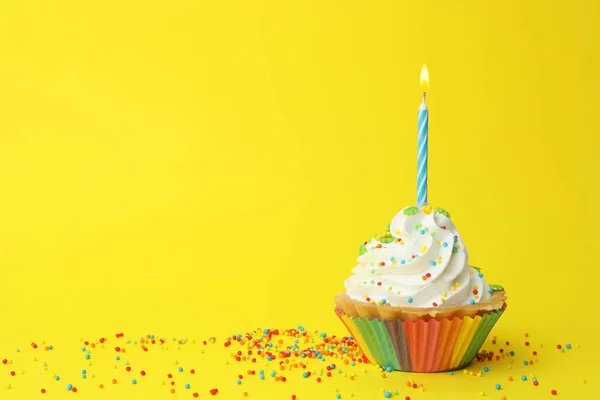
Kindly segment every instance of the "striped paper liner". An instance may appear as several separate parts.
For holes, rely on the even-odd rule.
[[[462,368],[470,364],[483,344],[494,325],[502,314],[505,308],[473,317],[453,318],[422,320],[406,320],[382,321],[378,319],[348,317],[341,309],[336,308],[336,313],[348,330],[370,362],[385,368],[390,367],[395,370],[413,372],[436,372],[447,371]]]

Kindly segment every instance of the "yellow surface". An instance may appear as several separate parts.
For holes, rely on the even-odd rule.
[[[81,386],[79,338],[126,333],[132,337],[148,333],[200,339],[213,334],[221,347],[223,336],[262,327],[284,328],[299,325],[343,335],[344,328],[333,312],[333,298],[352,268],[361,241],[382,229],[398,209],[415,201],[417,115],[420,67],[427,62],[430,74],[430,202],[449,210],[469,247],[472,263],[481,267],[490,281],[507,287],[510,305],[493,334],[522,342],[524,330],[549,348],[566,341],[583,345],[569,353],[549,352],[534,367],[543,384],[535,390],[519,381],[497,394],[492,386],[507,375],[496,368],[483,378],[442,375],[418,376],[430,390],[410,394],[413,400],[476,398],[483,389],[491,398],[547,398],[554,385],[562,398],[585,399],[600,391],[597,370],[599,351],[593,327],[598,284],[597,217],[599,127],[597,115],[599,86],[598,3],[593,1],[552,2],[544,1],[236,1],[0,1],[0,253],[2,313],[0,324],[0,355],[21,363],[26,379],[37,379],[30,342],[55,343],[55,368]],[[352,390],[358,399],[383,398],[378,387],[402,386],[407,376],[397,373],[384,382],[373,373],[353,382],[341,379],[319,386],[291,379],[283,385],[258,381],[250,396],[335,398],[334,386],[347,398]],[[240,398],[233,371],[223,367],[225,356],[214,351],[204,384],[222,387],[221,398]],[[0,363],[0,398],[31,399],[40,387],[32,381],[7,389],[10,377]],[[109,396],[125,398],[145,389],[146,398],[167,398],[166,392],[124,385]],[[46,398],[109,398],[94,387],[73,395],[59,389]],[[167,360],[146,359],[157,371]],[[198,354],[181,349],[182,358]]]

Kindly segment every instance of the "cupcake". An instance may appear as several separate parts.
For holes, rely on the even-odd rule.
[[[506,308],[506,297],[502,286],[488,284],[480,268],[470,265],[466,246],[445,209],[425,205],[421,207],[405,207],[394,217],[384,233],[376,235],[361,245],[358,263],[345,283],[345,291],[335,296],[336,312],[369,361],[389,371],[436,372],[462,368],[471,363],[494,325]]]

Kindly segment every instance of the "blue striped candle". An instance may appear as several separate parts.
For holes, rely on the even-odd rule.
[[[429,79],[428,74],[427,67],[424,65],[421,73],[421,86],[423,90],[423,98],[422,103],[419,109],[418,120],[418,159],[417,182],[417,206],[428,205],[428,110],[425,102],[426,98],[426,91],[428,88]]]

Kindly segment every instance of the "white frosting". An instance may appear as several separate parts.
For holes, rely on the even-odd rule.
[[[477,303],[490,298],[490,288],[480,272],[469,265],[467,249],[454,225],[448,217],[429,206],[419,207],[406,207],[395,216],[390,225],[390,232],[376,237],[365,243],[362,255],[358,257],[358,264],[352,271],[353,275],[344,282],[348,296],[355,300],[395,306],[428,307],[439,307]]]

